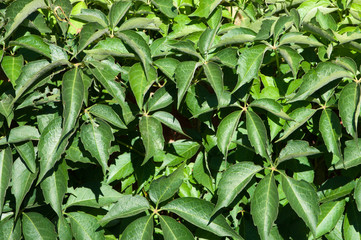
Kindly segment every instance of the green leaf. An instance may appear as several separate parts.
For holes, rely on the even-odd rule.
[[[158,110],[166,107],[173,103],[173,98],[169,91],[171,91],[165,87],[161,87],[148,99],[147,104],[147,111],[150,112]]]
[[[171,114],[167,112],[163,111],[158,111],[151,115],[153,117],[168,127],[179,133],[185,134],[183,131],[179,121]]]
[[[361,239],[361,218],[359,212],[358,212],[354,202],[350,201],[346,207],[346,211],[343,224],[343,233],[344,239],[348,239],[357,240]]]
[[[14,56],[4,56],[2,60],[1,61],[1,66],[4,72],[13,85],[14,87],[17,78],[20,76],[22,67],[23,67],[24,61],[23,57],[24,56],[20,55],[16,57]]]
[[[199,65],[200,64],[194,61],[184,61],[186,62],[181,62],[178,66],[175,71],[175,75],[177,88],[178,89],[177,108],[179,108],[181,102],[190,85],[193,78],[196,70]]]
[[[340,95],[338,104],[339,114],[341,118],[343,124],[349,134],[353,136],[356,136],[357,129],[357,125],[359,112],[358,107],[359,109],[360,95],[360,85],[354,82],[351,82],[343,88]]]
[[[151,81],[151,78],[149,74],[150,65],[152,61],[151,56],[151,52],[149,47],[147,43],[142,36],[141,36],[137,33],[131,30],[127,30],[123,31],[117,32],[114,34],[118,37],[132,49],[133,49],[141,61],[143,65],[145,73],[147,77],[148,81]]]
[[[249,82],[258,75],[258,72],[260,68],[263,61],[264,54],[267,49],[266,45],[260,44],[262,45],[257,45],[250,48],[244,50],[241,54],[238,60],[238,65],[237,69],[238,77],[238,81],[233,91],[234,92],[238,90],[241,86]]]
[[[115,219],[122,218],[124,218],[136,215],[145,211],[150,208],[149,202],[144,197],[137,195],[134,196],[130,195],[122,195],[119,199],[103,218],[99,221],[103,224],[107,223]]]
[[[62,205],[64,196],[67,191],[68,179],[69,179],[67,170],[67,166],[64,160],[61,164],[57,165],[48,177],[44,178],[40,185],[44,196],[45,201],[51,205],[51,206],[57,214],[60,219],[62,216]]]
[[[153,30],[157,31],[162,23],[160,19],[158,18],[153,18],[137,17],[133,17],[124,22],[119,28],[119,31],[121,31],[133,29],[146,29]]]
[[[233,48],[226,48],[219,51],[210,59],[213,60],[218,61],[224,65],[230,68],[235,69],[238,61],[238,53],[237,49]]]
[[[310,46],[319,47],[323,46],[323,44],[319,42],[316,38],[304,35],[302,33],[298,32],[288,32],[281,37],[279,43],[280,47],[282,45],[293,43],[298,44],[305,44]]]
[[[213,11],[221,2],[221,0],[200,0],[199,3],[199,5],[195,12],[194,12],[189,16],[196,16],[201,17],[208,18],[208,17]]]
[[[200,144],[194,141],[181,140],[177,140],[171,144],[172,149],[173,148],[175,152],[173,154],[171,153],[164,154],[163,152],[160,152],[154,156],[154,160],[160,162],[158,161],[162,162],[162,167],[169,166],[175,166],[191,158],[196,154],[200,147]],[[158,159],[160,154],[160,159]]]
[[[135,239],[140,240],[152,240],[153,238],[153,232],[154,226],[153,219],[153,215],[149,215],[151,216],[145,216],[137,219],[128,225],[126,229],[124,231],[120,239],[121,240],[131,240]]]
[[[193,176],[197,182],[201,184],[207,188],[213,193],[214,193],[214,189],[213,182],[208,170],[206,170],[205,161],[203,152],[200,151],[196,158],[193,168]]]
[[[110,26],[113,30],[114,28],[124,16],[132,4],[132,2],[130,1],[120,1],[113,3],[109,12],[109,18]]]
[[[108,25],[108,20],[104,13],[101,11],[97,9],[81,9],[81,10],[80,14],[74,15],[73,14],[72,18],[83,21],[87,22],[91,22],[100,24],[102,27],[106,28]]]
[[[100,186],[96,184],[94,186],[73,188],[69,188],[67,192],[70,194],[68,199],[65,205],[64,204],[64,208],[68,208],[72,206],[82,206],[87,207],[100,208],[111,204],[117,201],[122,195],[118,191],[114,190],[111,186],[102,184]]]
[[[91,106],[88,111],[93,115],[106,121],[117,127],[122,128],[120,129],[124,129],[128,128],[126,126],[119,116],[114,110],[111,106],[106,105],[102,104],[96,104],[92,106]]]
[[[202,56],[197,52],[194,46],[194,43],[189,40],[185,41],[179,41],[175,43],[171,44],[170,45],[171,48],[176,50],[196,57],[200,60],[203,60]]]
[[[119,57],[134,57],[135,55],[129,51],[121,40],[117,38],[106,38],[106,39],[99,41],[93,48],[83,51],[87,54],[89,54],[109,56],[109,55]]]
[[[294,120],[286,114],[283,110],[283,106],[279,103],[273,99],[267,98],[261,98],[253,101],[248,105],[251,107],[256,107],[261,108],[281,118],[289,121]]]
[[[0,239],[9,240],[20,240],[21,238],[21,232],[20,220],[18,220],[15,222],[14,223],[14,218],[5,218],[0,221]]]
[[[151,182],[148,193],[151,200],[157,205],[167,200],[173,196],[179,189],[183,182],[184,176],[183,169],[184,171],[184,165],[183,163],[180,167],[171,174],[167,176],[163,176]]]
[[[150,116],[142,116],[139,122],[139,128],[143,142],[146,152],[146,154],[144,160],[142,164],[143,165],[152,157],[156,154],[157,151],[163,150],[164,146],[164,140],[162,128],[161,123],[156,119]]]
[[[200,228],[206,230],[215,234],[221,237],[229,236],[235,239],[242,239],[228,224],[224,216],[220,215],[212,219],[212,212],[214,208],[213,204],[205,200],[196,198],[188,197],[184,197],[182,198],[178,198],[169,203],[161,209],[166,210],[176,214],[187,221]]]
[[[170,217],[162,215],[159,215],[161,227],[163,232],[164,238],[168,240],[193,240],[194,238],[191,232],[182,224],[178,222],[174,219]]]
[[[154,63],[167,77],[174,81],[174,77],[175,71],[178,65],[179,65],[179,61],[176,59],[167,57],[165,58],[161,58],[154,61]]]
[[[347,77],[349,78],[353,76],[342,67],[330,62],[319,63],[315,70],[311,70],[304,75],[302,83],[298,91],[294,97],[287,102],[289,103],[306,99],[308,97],[321,88],[335,80],[340,78]]]
[[[254,223],[257,227],[260,235],[262,239],[268,239],[270,232],[275,220],[277,219],[278,211],[278,207],[279,201],[278,192],[273,173],[272,173],[265,176],[258,184],[251,200],[251,213]]]
[[[355,182],[341,176],[331,178],[326,181],[320,188],[317,193],[319,198],[319,202],[324,202],[333,201],[344,197],[348,195],[354,190],[355,186]]]
[[[9,185],[11,177],[11,171],[13,163],[12,155],[11,150],[10,148],[6,148],[0,152],[0,216],[1,216],[5,199],[6,191]]]
[[[329,202],[325,203],[320,206],[320,213],[317,226],[316,233],[317,233],[316,238],[318,238],[327,233],[331,231],[336,225],[338,221],[341,217],[344,211],[345,207],[345,202],[346,201],[342,200],[341,201]]]
[[[280,46],[278,49],[282,56],[286,61],[290,68],[293,74],[294,78],[297,78],[297,75],[300,64],[303,59],[303,57],[295,50],[289,47],[285,46]]]
[[[33,51],[45,56],[49,58],[51,58],[51,55],[49,45],[45,43],[41,37],[37,35],[35,35],[29,34],[31,35],[24,36],[19,38],[14,41],[10,41],[9,45],[12,46],[17,46],[21,47],[26,48]]]
[[[220,181],[219,181],[217,193],[218,199],[215,209],[214,208],[213,213],[215,213],[222,208],[226,207],[232,203],[232,202],[237,196],[246,186],[250,182],[254,175],[263,168],[251,162],[239,162],[230,167],[224,172]]]
[[[134,171],[133,165],[132,164],[131,157],[130,153],[125,153],[117,157],[114,164],[109,167],[109,172],[107,180],[108,185],[109,184],[117,180],[120,180],[125,178],[132,174]]]
[[[255,150],[255,152],[268,160],[270,159],[269,146],[269,141],[267,135],[267,131],[265,126],[261,118],[255,113],[251,111],[246,111],[246,126],[248,134],[248,137],[251,143]]]
[[[29,15],[35,11],[40,8],[45,8],[46,6],[44,0],[16,0],[10,5],[6,8],[6,16],[9,20],[6,26],[6,31],[5,35],[2,40],[6,40],[16,29]]]
[[[82,51],[89,45],[106,33],[108,32],[108,29],[104,27],[97,23],[88,23],[83,26],[81,31],[80,33],[78,49],[76,54],[78,54]]]
[[[331,152],[336,155],[339,159],[342,159],[341,147],[340,138],[342,133],[341,128],[340,121],[337,115],[333,111],[329,109],[325,109],[322,113],[319,122],[319,129],[328,151]]]
[[[335,58],[337,59],[333,62],[336,64],[340,66],[341,66],[349,71],[350,71],[354,74],[356,74],[357,70],[357,65],[355,61],[352,58],[348,57],[338,57],[340,58]]]
[[[19,158],[14,162],[12,170],[12,186],[11,191],[14,196],[16,201],[15,216],[17,216],[20,209],[20,207],[27,193],[29,192],[33,182],[36,178],[37,176],[37,172],[35,173],[30,172],[27,168],[25,164]]]
[[[67,65],[69,62],[65,59],[61,60],[60,60],[50,63],[45,60],[39,60],[30,62],[23,67],[21,75],[19,77],[16,81],[16,85],[15,90],[16,96],[13,102],[16,102],[29,88],[36,80],[44,74],[56,67],[63,65]]]
[[[152,81],[148,81],[145,73],[141,64],[140,63],[136,63],[130,68],[129,73],[129,81],[131,89],[136,99],[139,109],[141,110],[143,109],[143,105],[144,97],[146,93],[153,83]]]
[[[334,168],[337,169],[348,169],[357,166],[361,164],[361,154],[360,143],[356,140],[358,139],[353,139],[355,140],[350,140],[345,142],[346,146],[344,149],[344,159],[341,159],[335,164]]]
[[[57,236],[55,231],[55,227],[51,221],[43,216],[42,214],[35,212],[29,212],[27,213],[23,212],[22,215],[22,227],[24,238],[26,240],[31,240],[35,239],[42,240],[56,240]]]
[[[12,95],[10,94],[8,95],[4,94],[1,96],[0,107],[0,114],[1,114],[6,118],[8,125],[9,129],[14,116],[13,105],[14,99]]]
[[[86,150],[90,152],[93,157],[97,159],[102,168],[104,175],[108,168],[109,150],[111,145],[111,141],[113,141],[114,137],[111,129],[109,125],[102,121],[98,119],[95,123],[93,119],[90,123],[84,123],[81,127],[80,132],[81,140]]]
[[[361,207],[361,182],[360,177],[356,182],[355,188],[353,196],[355,200],[356,204],[358,210],[360,211]]]
[[[289,115],[294,121],[287,122],[284,128],[284,131],[282,137],[277,140],[276,142],[278,142],[284,139],[285,139],[296,130],[300,127],[314,115],[317,110],[308,108],[298,108],[295,110],[290,114]]]
[[[278,40],[279,35],[286,30],[286,28],[291,26],[292,25],[288,24],[293,18],[290,16],[282,16],[278,18],[278,19],[274,25],[273,32],[273,37],[275,41]]]
[[[207,76],[207,81],[209,82],[217,96],[218,102],[221,102],[222,95],[224,91],[223,74],[221,67],[217,64],[213,62],[209,62],[202,65],[205,72],[206,78]]]
[[[217,145],[220,150],[223,154],[223,155],[227,156],[228,149],[233,137],[243,111],[239,110],[234,112],[233,112],[225,117],[220,123],[217,129],[216,138],[217,136]]]
[[[247,42],[251,42],[255,40],[256,36],[256,33],[249,29],[245,28],[234,28],[236,29],[232,29],[222,36],[219,41],[219,42],[212,47],[215,48],[221,47],[227,45],[239,44]]]
[[[202,34],[199,39],[198,43],[198,47],[201,53],[205,56],[208,54],[208,50],[212,48],[213,43],[217,32],[217,29],[213,29],[207,28]]]
[[[15,145],[16,150],[20,156],[21,158],[25,163],[29,170],[33,173],[37,172],[36,171],[36,156],[34,146],[32,142],[33,141],[27,141],[27,142]]]
[[[135,118],[132,113],[129,106],[125,100],[125,96],[124,89],[119,83],[114,80],[120,71],[116,70],[109,64],[103,62],[91,61],[90,64],[95,67],[90,69],[92,73],[108,92],[116,101],[120,105],[122,109],[123,116],[126,123],[127,124]]]
[[[71,213],[67,213],[68,218],[69,216],[72,231],[73,233],[73,237],[77,240],[105,240],[104,234],[104,230],[102,230],[99,224],[97,219],[93,216],[85,213],[79,212],[73,212]]]
[[[173,5],[173,1],[171,0],[151,0],[152,3],[164,14],[168,17],[171,18],[175,18],[177,15],[177,10],[175,6]]]
[[[299,217],[301,217],[306,224],[312,232],[315,237],[316,235],[316,230],[318,219],[319,211],[320,211],[318,203],[318,198],[316,193],[314,189],[311,184],[303,180],[299,181],[289,177],[282,174],[282,188],[291,207],[296,212]]]
[[[311,146],[308,145],[310,144],[306,141],[300,140],[289,140],[286,145],[281,151],[278,158],[278,164],[284,161],[301,157],[304,157],[314,155],[319,153],[321,152],[317,149]]]
[[[80,71],[77,67],[68,71],[63,75],[62,82],[62,91],[63,113],[63,136],[74,130],[74,127],[77,121],[78,116],[81,110],[84,97],[84,88],[82,79],[81,78]]]
[[[12,129],[11,128],[8,139],[7,143],[16,143],[31,140],[39,140],[40,136],[38,129],[32,126],[25,125],[23,126],[16,127]]]
[[[62,119],[58,117],[52,120],[42,133],[38,144],[38,148],[40,160],[40,172],[38,180],[38,184],[41,181],[48,171],[54,167],[55,163],[59,160],[61,156],[64,152],[67,144],[68,143],[67,138],[63,138],[61,125]]]

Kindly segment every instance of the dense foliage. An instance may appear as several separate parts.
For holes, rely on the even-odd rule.
[[[0,239],[50,240],[119,239],[183,239],[303,239],[354,240],[361,239],[361,150],[358,125],[361,106],[361,29],[361,2],[354,0],[266,0],[147,0],[129,1],[95,0],[6,0],[0,3],[0,61]]]

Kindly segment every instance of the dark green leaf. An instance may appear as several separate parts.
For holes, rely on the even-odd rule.
[[[139,128],[143,142],[146,152],[146,154],[143,163],[144,164],[160,150],[163,150],[164,146],[164,140],[162,128],[161,123],[156,119],[150,116],[143,116],[140,120],[139,124]]]
[[[132,2],[130,1],[120,1],[113,3],[111,8],[109,12],[109,19],[110,25],[113,30],[115,26],[116,26],[126,13],[132,4]]]
[[[216,138],[217,136],[217,145],[221,152],[226,156],[227,156],[228,149],[234,135],[234,133],[237,127],[241,116],[243,111],[239,110],[234,112],[233,112],[225,117],[220,123],[217,129]]]
[[[70,213],[66,213],[70,220],[71,226],[71,227],[75,240],[103,240],[105,239],[104,234],[104,230],[102,230],[99,224],[97,219],[93,216],[85,213],[79,212],[74,212]]]
[[[1,61],[1,66],[4,72],[13,85],[15,85],[16,79],[20,76],[22,67],[23,67],[24,61],[23,57],[24,56],[20,55],[16,57],[10,56],[4,56],[2,60]]]
[[[177,16],[177,10],[173,4],[173,1],[171,0],[151,0],[152,3],[164,14],[168,17],[171,18],[173,18]]]
[[[6,148],[0,152],[0,216],[2,212],[5,199],[6,191],[9,185],[11,177],[11,171],[13,163],[12,154],[10,148]]]
[[[287,160],[292,159],[314,155],[319,153],[321,152],[317,149],[311,146],[308,145],[310,144],[306,141],[298,140],[291,140],[289,141],[288,141],[286,146],[282,149],[279,155],[278,162],[279,163],[280,163]]]
[[[56,240],[57,238],[56,231],[55,233],[55,228],[52,222],[39,213],[35,212],[29,212],[27,213],[23,212],[22,221],[22,225],[23,233],[25,240],[35,240],[33,239],[42,240]]]
[[[217,64],[212,62],[208,62],[208,63],[203,64],[203,66],[208,83],[209,82],[217,96],[218,102],[221,102],[221,95],[222,95],[224,91],[223,74],[221,67]]]
[[[196,70],[199,65],[200,64],[194,61],[187,61],[185,62],[181,62],[178,66],[175,71],[175,76],[178,90],[177,107],[178,109],[179,107],[181,102],[190,85],[193,78]]]
[[[167,216],[159,215],[161,226],[164,236],[165,239],[170,240],[193,240],[194,238],[191,232],[183,225],[172,218]]]
[[[283,109],[282,105],[273,99],[265,98],[261,98],[253,101],[248,106],[261,108],[279,117],[289,121],[294,120],[288,116],[283,110]]]
[[[125,129],[127,128],[119,116],[114,110],[113,108],[107,105],[101,104],[98,104],[91,106],[89,110],[89,113],[110,123],[115,126],[120,128]]]
[[[140,240],[152,240],[153,238],[153,227],[154,229],[153,216],[151,215],[149,216],[145,216],[137,219],[128,225],[127,227],[124,231],[120,239],[121,240],[131,240],[135,239]]]
[[[341,146],[340,140],[341,134],[341,128],[340,121],[336,114],[331,110],[329,109],[325,109],[322,113],[319,122],[319,129],[328,151],[333,153],[334,154],[340,159],[342,159]]]

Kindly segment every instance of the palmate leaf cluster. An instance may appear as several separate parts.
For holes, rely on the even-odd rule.
[[[140,0],[134,1],[96,0],[5,0],[0,3],[0,228],[0,239],[70,239],[166,239],[303,239],[354,240],[361,239],[361,142],[359,138],[361,62],[361,2],[354,0],[237,1],[227,0]]]

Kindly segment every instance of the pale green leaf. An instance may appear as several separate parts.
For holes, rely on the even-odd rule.
[[[360,212],[361,208],[361,182],[360,177],[356,182],[355,188],[353,196],[355,200],[357,208]]]
[[[170,113],[163,111],[158,111],[153,114],[152,115],[152,116],[163,124],[170,128],[179,133],[185,134],[183,131],[179,121]]]
[[[105,28],[107,27],[109,23],[107,18],[103,12],[97,9],[81,9],[81,12],[78,14],[72,16],[74,19],[83,21],[88,22],[92,22],[100,24],[101,26]]]
[[[351,73],[347,71],[342,67],[333,63],[329,62],[325,62],[319,64],[313,71],[313,69],[308,72],[303,76],[303,80],[301,85],[298,91],[294,97],[289,101],[289,103],[306,99],[308,97],[321,88],[332,82],[339,78],[348,77],[348,78],[352,77]]]
[[[316,238],[318,238],[325,234],[329,232],[334,228],[338,221],[341,217],[344,211],[345,207],[345,202],[346,201],[342,200],[341,201],[329,202],[325,203],[320,206],[320,213],[317,226],[316,233],[317,233]]]
[[[213,193],[214,191],[214,187],[213,182],[208,170],[207,170],[205,162],[204,155],[202,151],[200,151],[196,158],[193,168],[193,176],[197,182],[201,184],[207,188]]]
[[[318,198],[316,192],[310,183],[302,180],[298,181],[294,179],[284,175],[282,175],[282,188],[291,207],[296,212],[299,217],[301,217],[306,224],[310,229],[315,237],[316,235],[316,227],[317,227],[319,211],[320,211],[318,203]]]
[[[153,83],[152,81],[148,81],[145,73],[141,64],[140,63],[136,63],[130,68],[129,73],[129,81],[131,89],[136,99],[139,109],[141,110],[143,109],[143,105],[144,97],[146,93]]]
[[[117,201],[122,195],[118,192],[108,185],[100,185],[94,184],[93,186],[73,188],[69,188],[66,192],[70,194],[64,208],[68,208],[72,206],[82,206],[87,207],[100,208],[111,204]]]
[[[144,164],[152,157],[157,153],[157,151],[163,150],[164,146],[164,140],[162,128],[161,123],[156,119],[150,116],[144,116],[140,119],[139,124],[139,128],[145,149],[146,150],[146,154],[143,163]]]
[[[261,108],[279,117],[289,121],[294,120],[286,114],[283,110],[283,109],[282,105],[273,99],[267,98],[261,98],[253,101],[248,105],[251,107],[256,107]]]
[[[61,162],[63,163],[57,165],[54,170],[50,172],[50,175],[45,178],[40,184],[45,201],[50,204],[53,209],[58,215],[60,217],[62,217],[62,205],[64,196],[67,191],[68,179],[69,179],[67,170],[67,166],[65,161]]]
[[[267,49],[267,46],[262,44],[263,45],[257,45],[247,49],[242,52],[238,60],[238,65],[237,69],[238,77],[238,81],[234,89],[233,88],[233,92],[237,91],[241,86],[249,82],[258,75],[258,72],[260,68],[263,61],[264,54]]]
[[[193,78],[196,70],[199,65],[200,64],[194,61],[187,61],[185,62],[181,62],[178,66],[175,71],[175,75],[177,88],[178,89],[177,108],[179,108],[181,102],[190,85]]]
[[[199,3],[199,5],[195,12],[194,12],[189,16],[196,16],[201,17],[208,18],[208,17],[213,11],[221,2],[221,0],[200,0]]]
[[[184,169],[184,165],[183,163],[180,167],[171,174],[167,176],[163,176],[157,179],[152,181],[149,188],[149,196],[152,201],[158,205],[158,204],[163,202],[167,200],[173,196],[179,189],[182,183],[183,183],[184,175],[183,171]]]
[[[137,219],[128,225],[127,227],[122,234],[120,240],[152,240],[153,238],[153,231],[154,227],[153,216],[151,215],[149,216],[145,216]]]
[[[250,182],[254,175],[263,168],[251,162],[239,162],[230,167],[224,172],[220,181],[219,181],[217,193],[218,199],[215,209],[214,208],[213,213],[215,213],[222,208],[226,207],[232,203],[232,202],[237,196],[246,186]]]
[[[171,0],[151,0],[152,3],[164,14],[168,17],[171,18],[175,18],[177,15],[177,8],[173,5],[173,1]]]
[[[132,2],[130,1],[119,1],[114,3],[113,3],[109,12],[109,20],[111,28],[114,29],[114,28],[124,16],[132,4]]]
[[[334,168],[337,169],[348,169],[357,166],[361,164],[361,152],[360,145],[361,143],[355,139],[354,140],[350,140],[345,142],[346,145],[344,149],[344,159],[340,159],[335,165]]]
[[[108,168],[108,162],[110,153],[109,150],[111,145],[111,141],[113,141],[114,137],[110,126],[106,123],[100,120],[94,121],[94,120],[89,123],[84,123],[81,128],[80,131],[81,140],[86,150],[90,152],[93,157],[97,159],[102,168],[104,175]]]
[[[294,159],[301,157],[311,156],[319,153],[321,152],[317,149],[311,146],[308,145],[310,144],[306,141],[300,140],[289,140],[286,145],[281,151],[278,158],[278,163],[280,163],[287,160]]]
[[[256,37],[256,33],[249,29],[245,28],[235,28],[233,29],[232,29],[222,36],[219,41],[214,47],[215,48],[221,47],[226,45],[239,44],[248,42],[252,42]]]
[[[40,172],[38,182],[39,183],[50,169],[54,167],[55,163],[59,160],[61,156],[64,152],[67,144],[68,144],[68,138],[62,138],[62,130],[61,126],[62,118],[58,117],[52,120],[42,133],[38,144],[38,148],[40,160]]]
[[[139,195],[131,196],[133,195],[122,195],[122,196],[117,199],[119,199],[103,218],[101,219],[101,223],[107,223],[115,219],[122,218],[124,218],[136,215],[147,210],[150,206],[148,200],[143,197]]]
[[[153,18],[137,17],[133,17],[124,22],[119,28],[119,31],[121,31],[133,29],[144,29],[153,30],[157,31],[162,23],[160,19],[158,18]]]
[[[76,54],[78,54],[82,51],[89,45],[106,33],[108,32],[108,29],[104,27],[97,23],[88,23],[83,26],[80,33],[78,49]]]
[[[341,128],[340,121],[337,115],[333,111],[329,109],[325,109],[322,113],[319,122],[319,129],[321,133],[323,139],[328,151],[333,153],[334,154],[340,159],[342,159],[341,146],[340,140],[341,134]]]
[[[242,239],[228,224],[224,216],[223,215],[219,215],[212,219],[212,212],[214,208],[213,204],[205,200],[197,198],[189,197],[184,197],[182,198],[178,198],[169,203],[161,209],[166,210],[176,214],[184,219],[189,222],[198,227],[213,233],[221,237],[228,236],[238,240]]]
[[[109,167],[109,172],[107,180],[108,185],[109,184],[117,180],[120,180],[125,178],[132,174],[134,171],[133,165],[131,160],[131,156],[130,153],[124,153],[116,158],[115,163]]]
[[[233,112],[225,117],[220,123],[217,129],[216,138],[217,136],[217,145],[220,150],[223,154],[223,155],[227,156],[228,149],[233,137],[243,111],[239,110],[234,112]]]
[[[37,172],[33,173],[27,169],[26,165],[19,158],[14,162],[12,170],[12,186],[11,191],[14,196],[15,196],[16,202],[16,204],[15,213],[16,217],[20,209],[21,204],[23,201],[27,193],[29,192],[34,180],[35,180],[37,176]]]
[[[339,110],[339,114],[341,118],[343,126],[347,129],[346,130],[350,135],[355,136],[356,134],[359,111],[358,111],[360,99],[360,85],[354,82],[351,82],[343,88],[339,97],[338,106]]]
[[[3,208],[3,207],[5,200],[6,191],[9,185],[11,177],[11,171],[13,163],[12,153],[10,148],[6,148],[0,152],[0,215],[1,215]]]
[[[40,36],[31,34],[29,35],[20,37],[14,41],[12,41],[8,44],[11,46],[17,46],[29,49],[30,50],[36,52],[49,58],[51,58],[51,55],[49,45],[46,43],[44,41]]]
[[[122,128],[120,129],[125,129],[127,128],[123,121],[122,121],[120,117],[111,106],[106,105],[102,104],[96,104],[92,106],[91,106],[88,111],[93,115],[106,121],[117,127]]]
[[[205,56],[208,54],[208,50],[212,48],[213,43],[217,32],[217,29],[213,29],[207,28],[202,34],[199,39],[198,43],[198,47],[201,53]]]
[[[24,56],[20,55],[16,57],[14,56],[4,56],[2,60],[1,61],[1,66],[4,72],[13,85],[15,85],[16,79],[20,76],[22,67],[23,67],[24,61],[23,57]]]
[[[67,213],[67,215],[70,220],[71,227],[75,240],[105,240],[105,236],[104,230],[102,230],[99,224],[97,219],[93,216],[85,213],[79,212],[70,212],[72,213]]]
[[[24,238],[26,240],[35,240],[33,239],[42,240],[55,240],[57,239],[57,235],[55,231],[55,227],[52,222],[41,214],[36,212],[29,212],[27,213],[23,212],[22,219],[22,227]]]
[[[15,223],[14,220],[14,218],[5,218],[0,221],[0,239],[9,240],[20,240],[22,231],[21,230],[21,224],[20,226],[21,221],[19,220],[18,219]]]
[[[33,173],[37,172],[36,171],[36,158],[35,149],[33,144],[32,141],[27,141],[27,142],[19,144],[16,144],[14,145],[17,151],[21,158],[25,163],[29,170]]]
[[[80,73],[82,71],[77,68],[68,71],[63,75],[62,82],[62,92],[63,114],[63,136],[73,131],[78,118],[78,116],[81,110],[84,97],[84,88]]]
[[[154,93],[148,100],[146,104],[148,112],[155,111],[166,107],[173,103],[173,98],[170,92],[171,90],[166,87],[162,87],[155,91]]]
[[[255,152],[268,160],[270,159],[269,146],[269,142],[266,128],[262,120],[257,114],[253,112],[248,110],[246,113],[246,125],[248,136],[248,138],[250,141],[255,150]]]
[[[303,59],[303,57],[295,50],[289,47],[285,46],[280,46],[278,49],[282,56],[285,60],[289,66],[293,74],[294,78],[297,78],[297,75],[300,64]]]
[[[168,240],[193,240],[194,238],[191,232],[182,224],[178,222],[174,219],[170,217],[163,215],[159,215],[161,227],[163,232],[164,238]]]
[[[23,21],[25,19],[32,13],[38,9],[41,8],[45,8],[46,6],[44,0],[16,0],[18,1],[13,1],[11,5],[9,5],[6,9],[6,16],[9,20],[6,26],[6,31],[5,35],[2,40],[6,40]]]
[[[352,201],[348,203],[346,207],[346,211],[343,224],[343,235],[345,240],[357,240],[361,239],[361,217],[359,212],[358,212],[354,202]]]
[[[208,81],[216,94],[219,104],[221,101],[222,95],[224,91],[223,74],[221,67],[217,64],[213,62],[207,62],[209,63],[205,63],[202,65],[206,76]]]
[[[257,227],[260,235],[262,239],[268,239],[274,222],[276,220],[278,213],[278,207],[279,201],[278,192],[273,173],[272,173],[265,176],[258,184],[253,194],[251,201],[251,213],[254,223]]]

